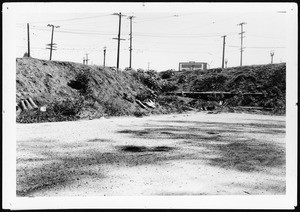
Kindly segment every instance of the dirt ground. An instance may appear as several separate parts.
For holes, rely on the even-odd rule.
[[[206,112],[191,112],[183,114],[149,116],[141,118],[133,117],[103,118],[95,120],[84,120],[72,122],[43,123],[35,124],[17,124],[17,196],[115,196],[148,195],[261,195],[286,194],[285,172],[285,116],[279,116],[233,113],[210,114]]]

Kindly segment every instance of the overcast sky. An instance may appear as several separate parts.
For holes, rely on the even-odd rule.
[[[292,7],[288,4],[279,4],[259,3],[253,4],[241,3],[237,4],[205,3],[131,3],[123,4],[117,3],[61,4],[57,3],[51,4],[44,3],[32,4],[19,4],[15,7],[16,45],[16,57],[22,57],[27,50],[27,33],[26,23],[30,23],[30,34],[31,56],[40,59],[49,59],[49,51],[44,48],[50,43],[51,35],[51,27],[47,27],[47,23],[59,26],[54,32],[54,43],[57,43],[57,50],[53,52],[52,60],[69,61],[82,63],[83,57],[88,53],[89,64],[103,65],[103,46],[107,47],[106,66],[116,66],[117,54],[117,40],[112,39],[117,37],[118,31],[118,16],[111,14],[120,12],[126,16],[122,17],[121,38],[127,40],[121,41],[120,54],[120,68],[129,67],[129,21],[128,16],[136,16],[133,20],[132,68],[154,69],[160,71],[171,69],[178,69],[179,62],[197,61],[202,62],[207,62],[211,68],[221,67],[223,38],[221,36],[226,35],[225,57],[228,61],[228,67],[239,66],[240,62],[240,37],[241,27],[237,24],[244,22],[244,40],[243,65],[262,64],[268,64],[271,60],[270,51],[274,51],[274,63],[286,62],[286,50],[288,15]]]

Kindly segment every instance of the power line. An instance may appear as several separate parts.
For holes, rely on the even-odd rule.
[[[242,47],[244,48],[248,48],[246,49],[253,48],[257,48],[266,49],[279,48],[287,48],[282,46],[280,47],[253,47],[249,46],[251,47]],[[232,45],[228,45],[228,47],[233,47],[240,48],[240,46]]]
[[[178,35],[170,34],[156,34],[142,33],[138,33],[138,32],[134,35],[141,37],[165,37],[169,38],[172,37],[176,38],[183,37],[183,38],[188,37],[216,37],[220,36],[219,32],[218,34],[202,34],[204,33],[198,34],[176,34]],[[61,33],[80,34],[87,34],[92,35],[90,34],[99,35],[112,35],[113,33],[113,32],[95,31],[91,31],[77,30],[77,29],[73,31],[71,30],[67,30],[63,29],[65,30],[58,30],[55,32]],[[34,30],[48,31],[50,31],[49,30],[33,26],[36,29]]]
[[[103,17],[109,16],[109,14],[104,15],[90,16],[89,17],[75,18],[68,19],[52,20],[43,21],[29,22],[32,23],[42,23],[51,22],[55,22],[62,21],[60,22],[67,21],[72,21],[77,20],[90,19],[94,18]],[[19,23],[17,24],[21,24],[23,23]]]
[[[182,37],[191,36],[220,36],[220,33],[209,33],[191,34],[192,33],[186,34],[173,34],[155,33],[149,33],[141,32],[143,33],[136,32],[135,34],[139,35],[140,36],[150,36],[161,37],[165,36],[167,37],[171,37],[184,36]],[[82,28],[78,29],[72,28],[64,28],[63,30],[59,30],[56,32],[65,32],[84,33],[98,33],[102,34],[105,33],[114,33],[111,31],[107,31],[83,30]],[[42,27],[44,26],[33,26],[35,25],[31,26],[37,30],[41,29],[45,30],[46,29]],[[227,34],[232,35],[236,32],[227,32]],[[20,27],[25,27],[23,26],[17,26]]]
[[[262,35],[250,34],[248,32],[248,36],[253,37],[263,38],[272,39],[285,40],[285,38],[281,37],[274,37],[266,35]]]
[[[160,20],[169,18],[178,17],[174,15],[167,15],[169,16],[165,16],[154,18],[143,19],[145,20],[142,19],[140,22],[139,20],[135,23],[140,23],[147,22],[155,20]]]
[[[245,47],[248,48],[262,48],[266,49],[271,48],[287,48],[285,47]]]
[[[198,14],[200,13],[198,12],[191,12],[193,13],[176,14],[178,13],[174,14],[165,16],[156,17],[146,18],[139,18],[136,23],[141,23],[146,22],[159,20],[171,18],[178,18],[191,15]]]

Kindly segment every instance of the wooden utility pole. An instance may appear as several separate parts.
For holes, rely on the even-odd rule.
[[[51,43],[46,45],[50,46],[51,47],[46,49],[50,49],[50,61],[52,58],[52,50],[57,50],[52,47],[56,47],[57,44],[53,43],[53,40],[54,28],[58,28],[61,26],[55,26],[51,24],[49,24],[46,26],[52,27],[52,28]]]
[[[243,25],[247,23],[243,22],[239,24],[237,25],[240,26],[241,26],[241,33],[239,33],[241,36],[241,42],[240,57],[240,66],[242,66],[242,61],[243,47],[243,38],[246,37],[242,35],[246,32],[244,31],[243,30]]]
[[[88,65],[88,59],[89,61],[88,56],[88,54],[86,52],[86,58],[85,62],[86,60],[86,65]]]
[[[129,67],[131,70],[132,60],[132,18],[134,18],[134,16],[129,16],[130,22],[130,35],[129,33],[130,37],[130,48],[129,46],[130,56]]]
[[[85,64],[85,57],[83,57],[83,64]]]
[[[272,51],[270,52],[271,60],[271,64],[273,64],[273,61],[274,51]]]
[[[105,67],[105,62],[106,52],[106,48],[105,46],[103,50],[104,54],[103,67]]]
[[[225,62],[225,68],[227,68],[228,59],[226,57]]]
[[[126,39],[122,39],[120,38],[121,28],[121,17],[126,15],[122,15],[121,11],[120,13],[115,13],[112,15],[118,15],[119,17],[119,25],[118,38],[114,38],[112,39],[116,39],[118,40],[118,44],[117,57],[117,72],[119,69],[119,60],[120,44],[120,40],[124,40]]]
[[[222,68],[224,68],[224,64],[225,52],[225,41],[226,35],[222,36],[223,38],[223,50],[222,63]]]
[[[28,52],[27,56],[30,57],[30,38],[29,27],[29,23],[27,23],[27,30],[28,44],[28,49],[27,54]]]

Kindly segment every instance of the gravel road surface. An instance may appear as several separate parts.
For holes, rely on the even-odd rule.
[[[229,113],[211,114],[204,112],[191,112],[182,114],[148,116],[143,118],[131,117],[125,117],[103,118],[95,120],[84,120],[72,122],[41,123],[33,124],[17,124],[17,196],[89,196],[174,195],[260,195],[285,194],[285,116],[277,116],[236,113]]]

